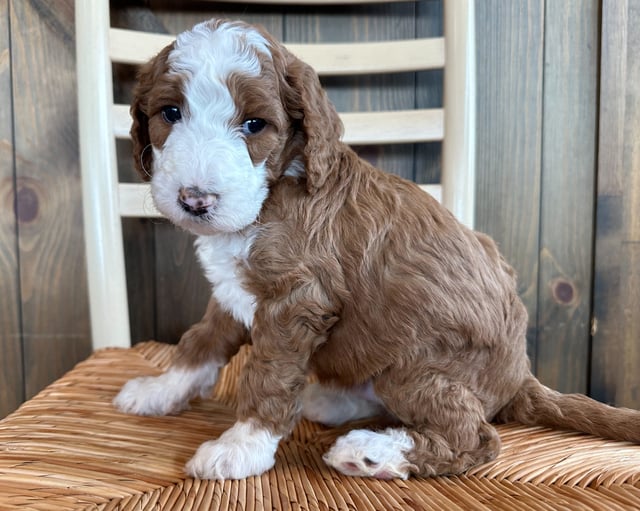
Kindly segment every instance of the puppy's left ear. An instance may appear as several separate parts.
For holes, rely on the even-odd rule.
[[[303,152],[307,182],[307,190],[311,193],[315,193],[323,184],[337,162],[338,154],[337,147],[344,130],[343,125],[333,105],[322,87],[318,76],[313,68],[286,51],[286,69],[285,73],[288,86],[285,90],[284,99],[286,108],[291,118],[299,124],[303,133],[305,143]]]
[[[153,159],[149,131],[148,100],[152,90],[161,75],[167,72],[167,61],[168,55],[173,48],[173,43],[166,47],[157,55],[139,69],[137,76],[137,82],[133,91],[133,98],[130,109],[132,121],[130,132],[133,148],[134,166],[144,181],[151,180],[152,164]]]

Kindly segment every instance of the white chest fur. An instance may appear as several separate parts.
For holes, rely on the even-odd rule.
[[[250,328],[252,324],[256,306],[255,296],[247,291],[243,286],[242,278],[243,268],[246,264],[250,249],[255,236],[255,229],[239,233],[224,233],[208,236],[199,236],[195,242],[196,252],[206,276],[213,288],[213,295],[221,306],[231,314],[234,318]]]

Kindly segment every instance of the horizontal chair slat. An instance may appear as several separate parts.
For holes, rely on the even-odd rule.
[[[417,39],[362,43],[290,44],[285,45],[290,51],[309,64],[322,76],[331,76],[418,71],[445,67],[444,38],[421,38]],[[110,57],[113,62],[132,64],[144,63],[173,41],[176,36],[141,32],[116,28],[111,28],[110,33]]]
[[[365,145],[411,143],[442,141],[444,133],[444,109],[418,109],[416,110],[399,110],[395,111],[346,113],[339,114],[345,126],[344,142],[351,145]]]
[[[355,145],[391,144],[439,141],[443,139],[443,109],[419,109],[417,110],[404,110],[377,112],[345,113],[339,114],[345,126],[344,142]],[[117,138],[129,138],[131,119],[129,113],[129,105],[115,105],[113,110],[114,134]]]
[[[419,39],[361,43],[293,44],[286,44],[287,48],[295,55],[313,67],[320,76],[337,76],[382,73],[392,73],[418,71],[443,68],[445,63],[443,38],[423,38]]]
[[[121,217],[150,218],[161,218],[163,217],[154,206],[152,199],[150,187],[149,183],[119,183],[119,211]],[[440,184],[430,184],[428,185],[419,185],[421,189],[430,194],[439,201],[441,201],[442,193],[442,188]]]
[[[119,212],[121,217],[152,218],[162,218],[163,216],[155,207],[152,198],[150,186],[148,183],[118,183],[119,203]]]

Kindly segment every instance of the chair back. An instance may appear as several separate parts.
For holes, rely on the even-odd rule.
[[[160,215],[151,203],[148,184],[119,183],[115,139],[129,137],[130,124],[129,105],[114,104],[112,63],[142,64],[173,40],[174,36],[111,27],[108,0],[76,0],[76,24],[80,144],[83,190],[85,234],[93,347],[130,346],[130,334],[121,219],[125,217],[155,217]],[[445,0],[444,5],[444,37],[369,42],[286,44],[290,50],[313,67],[321,77],[405,73],[444,68],[444,105],[438,108],[340,113],[345,129],[344,142],[358,146],[442,141],[441,183],[421,184],[422,188],[436,197],[466,225],[473,227],[475,206],[475,83],[474,0]],[[270,0],[269,4],[333,4],[337,0],[315,0],[309,2],[282,0]],[[338,3],[381,3],[374,0],[351,0]],[[245,3],[266,3],[259,0]]]

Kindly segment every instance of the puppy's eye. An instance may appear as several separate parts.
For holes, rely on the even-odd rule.
[[[164,106],[161,110],[163,120],[169,124],[174,124],[181,120],[181,112],[179,108],[175,106]]]
[[[246,119],[242,124],[242,130],[243,134],[247,135],[256,134],[263,130],[266,127],[267,123],[264,119],[256,118]]]

